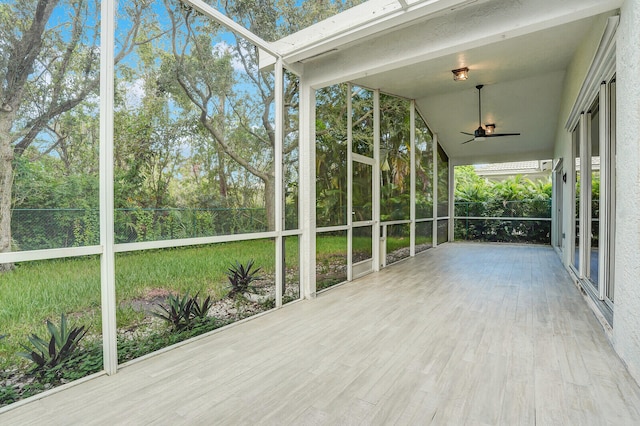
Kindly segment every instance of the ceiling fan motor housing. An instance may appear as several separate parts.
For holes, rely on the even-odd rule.
[[[495,133],[495,124],[486,124],[490,129],[489,134],[487,131],[482,125],[482,113],[481,90],[484,85],[477,85],[476,88],[478,91],[478,121],[479,125],[477,129],[475,129],[473,133],[474,138],[461,143],[464,144],[474,141],[484,141],[487,137],[510,136],[516,136],[521,134],[519,133]],[[464,132],[460,132],[464,134],[470,136],[473,134]]]

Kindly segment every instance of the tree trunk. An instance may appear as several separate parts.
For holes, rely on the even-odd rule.
[[[275,177],[269,173],[267,180],[264,180],[265,186],[265,207],[267,219],[268,227],[268,231],[275,231],[275,208],[277,200],[275,200]]]
[[[224,206],[228,208],[228,203],[227,199],[228,189],[226,176],[225,153],[220,144],[216,144],[216,149],[218,161],[219,194],[224,202]],[[220,108],[221,112],[218,117],[220,133],[222,136],[226,138],[225,125],[225,113],[226,95],[220,95]]]
[[[10,112],[1,111],[0,114],[0,253],[10,252],[12,239],[11,234],[11,213],[13,174],[13,161],[14,155],[10,137],[10,127],[13,120]],[[13,269],[13,264],[0,264],[0,273],[6,271]]]
[[[227,154],[220,148],[219,144],[216,144],[216,148],[218,161],[218,176],[219,190],[219,194],[224,203],[224,206],[228,206],[227,198],[228,192],[228,188],[226,174],[226,165],[224,157]]]

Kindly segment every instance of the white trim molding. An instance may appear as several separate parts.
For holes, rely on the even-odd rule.
[[[615,71],[616,57],[616,34],[619,21],[619,16],[616,15],[608,18],[607,24],[593,61],[588,71],[584,81],[568,119],[565,125],[565,129],[571,132],[577,125],[580,118],[580,114],[587,111],[598,96],[600,89],[600,83],[608,78]]]

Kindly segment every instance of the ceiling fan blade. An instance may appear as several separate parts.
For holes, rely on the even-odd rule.
[[[487,137],[491,137],[508,136],[516,136],[521,134],[519,133],[492,133],[494,134],[489,134],[485,136]]]
[[[475,140],[475,138],[473,138],[471,139],[466,141],[461,143],[461,144],[465,144],[471,142]]]
[[[461,132],[459,133],[471,136],[475,136],[473,135],[475,134],[466,132]]]

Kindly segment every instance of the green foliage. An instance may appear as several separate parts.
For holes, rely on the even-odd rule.
[[[410,167],[411,163],[410,144],[410,124],[409,104],[408,100],[384,94],[380,96],[380,123],[382,163],[381,172],[381,221],[410,219]]]
[[[167,322],[174,331],[178,331],[191,329],[200,324],[208,319],[208,313],[212,306],[212,300],[210,295],[203,301],[199,301],[199,295],[197,292],[192,298],[188,292],[181,296],[170,294],[165,302],[166,306],[162,304],[157,304],[161,311],[153,312],[153,315]]]
[[[116,209],[115,240],[120,243],[130,242],[153,241],[169,239],[190,238],[217,235],[224,235],[249,232],[259,232],[267,230],[267,216],[265,208],[209,208],[205,209],[183,208],[142,209],[137,207],[129,209]]]
[[[81,351],[77,351],[70,357],[63,360],[56,366],[39,371],[37,375],[28,375],[23,377],[27,383],[16,386],[12,384],[0,387],[0,407],[17,401],[39,393],[51,386],[55,386],[84,377],[102,370],[103,366],[102,347],[99,341],[93,341],[84,345]],[[0,371],[0,382],[4,381],[3,374],[7,374]],[[20,372],[11,380],[19,380]]]
[[[42,370],[49,369],[56,366],[73,355],[80,341],[85,335],[87,331],[84,326],[69,328],[65,315],[61,313],[60,327],[47,320],[47,326],[50,336],[48,342],[33,333],[28,339],[33,348],[26,345],[21,346],[28,352],[20,352],[19,355],[31,361],[35,364],[34,370]]]
[[[316,284],[316,289],[319,291],[339,283],[345,281],[347,277],[346,273],[347,241],[346,232],[340,231],[316,234],[316,261],[317,265]],[[354,241],[355,248],[362,243],[362,239],[356,238]]]
[[[490,181],[477,175],[473,166],[457,166],[455,170],[456,187],[455,188],[455,202],[490,202],[495,200],[504,201],[512,201],[535,200],[545,201],[551,198],[552,185],[549,180],[539,180],[535,182],[520,175],[510,177],[501,181]]]
[[[4,386],[0,387],[0,407],[10,404],[19,400],[20,399],[20,395],[15,386],[10,385],[8,386]]]
[[[347,91],[347,84],[339,84],[316,90],[316,197],[317,227],[346,224],[347,188],[347,111],[346,107]]]
[[[103,367],[103,356],[102,347],[99,341],[94,341],[83,347],[81,351],[78,351],[68,358],[64,359],[57,365],[42,372],[40,379],[44,383],[48,383],[52,385],[58,385],[62,383],[79,379],[91,374],[101,371]]]
[[[394,251],[402,248],[406,248],[410,246],[410,228],[409,224],[402,224],[400,225],[393,225],[387,226],[386,246],[386,250],[387,254],[394,252]],[[419,244],[418,240],[420,236],[416,236],[416,244]]]
[[[502,181],[493,182],[478,176],[473,166],[456,167],[455,217],[515,218],[513,219],[457,219],[455,225],[455,239],[509,242],[524,242],[548,244],[550,236],[550,221],[540,221],[518,220],[518,218],[551,218],[551,182],[547,181],[534,182],[519,175],[508,178]]]
[[[410,203],[410,193],[398,189],[395,184],[391,183],[381,186],[381,213],[380,217],[382,222],[386,221],[403,220],[409,219]]]
[[[17,356],[16,352],[23,350],[20,345],[22,341],[26,342],[29,335],[34,332],[42,337],[46,330],[46,318],[58,318],[60,312],[65,312],[70,320],[71,316],[92,330],[101,330],[100,289],[100,264],[98,256],[58,259],[18,263],[15,270],[0,277],[0,332],[8,336],[0,341],[0,369],[24,365],[27,361]],[[144,298],[151,289],[165,289],[164,295],[171,293],[210,294],[215,301],[226,296],[227,271],[229,264],[251,252],[256,263],[267,273],[272,273],[274,266],[274,242],[268,239],[246,241],[157,250],[122,253],[116,255],[117,310],[116,315],[119,328],[132,329],[145,320],[145,313],[131,309],[130,302]],[[287,237],[287,267],[298,268],[298,244],[290,243]]]
[[[416,175],[416,194],[415,206],[417,218],[426,218],[433,217],[433,137],[429,129],[420,114],[416,114],[415,127],[415,133],[416,139],[415,143],[416,151],[415,171]]]
[[[246,266],[236,261],[227,271],[227,276],[230,286],[230,290],[228,296],[232,298],[240,296],[249,290],[254,290],[251,285],[251,283],[260,278],[256,275],[262,268],[254,268],[254,260],[252,259],[247,262]]]
[[[437,211],[438,217],[448,216],[449,214],[448,210],[449,190],[449,158],[440,145],[438,143],[437,148],[437,155],[436,157],[438,174],[437,197],[438,202]]]
[[[122,336],[118,336],[118,362],[121,363],[128,361],[169,346],[229,324],[229,321],[223,321],[211,317],[210,320],[198,323],[193,328],[176,331],[172,330],[159,332],[155,331],[140,337],[132,339]]]
[[[47,157],[40,158],[41,154],[32,148],[28,150],[15,160],[15,181],[13,189],[14,195],[11,229],[13,240],[20,249],[27,250],[66,247],[99,244],[98,179],[97,172],[78,172],[68,171],[58,160]]]

